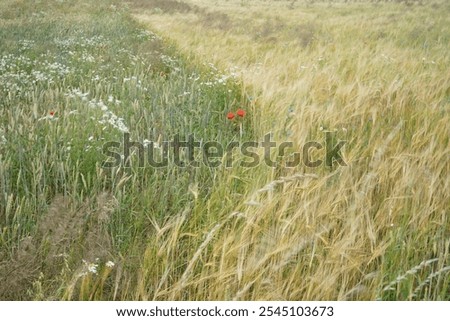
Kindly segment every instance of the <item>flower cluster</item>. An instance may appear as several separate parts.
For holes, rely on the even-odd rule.
[[[228,73],[222,73],[211,63],[203,63],[203,65],[207,67],[210,70],[209,73],[208,81],[201,82],[200,85],[206,87],[212,88],[219,85],[225,86],[231,82],[236,82],[239,76],[239,74],[233,68],[229,68]]]
[[[241,109],[239,109],[235,112],[237,113],[229,112],[227,114],[227,119],[234,123],[235,125],[235,129],[239,131],[240,137],[242,138],[244,132],[243,119],[244,118],[246,114],[245,110]],[[237,119],[236,117],[237,115]]]
[[[89,262],[83,259],[82,262],[83,266],[82,264],[81,273],[78,275],[82,277],[89,275],[87,274],[94,274],[94,275],[98,274],[99,270],[100,263],[100,259],[96,257],[95,262]],[[109,261],[104,264],[105,266],[106,267],[110,269],[114,268],[115,264],[114,262],[110,261]]]
[[[78,89],[72,89],[65,95],[71,98],[78,98],[88,103],[88,106],[93,109],[98,109],[102,111],[102,115],[98,122],[98,123],[103,125],[108,124],[115,128],[124,133],[130,131],[124,122],[124,119],[119,117],[112,111],[109,108],[103,101],[98,99],[94,99],[88,100],[89,93],[84,93]],[[120,105],[120,101],[111,96],[108,97],[108,102],[112,103],[113,101],[116,105]]]
[[[68,75],[73,72],[73,69],[66,65],[55,61],[57,58],[47,54],[42,54],[38,59],[32,60],[24,55],[16,55],[8,54],[0,57],[0,88],[11,93],[22,93],[30,90],[40,83],[53,83],[64,78]]]
[[[98,268],[99,264],[97,263],[89,262],[83,259],[82,262],[83,263],[82,272],[78,275],[81,276],[85,276],[89,274],[97,274],[98,272]],[[98,262],[98,259],[96,259],[96,262]]]
[[[27,40],[23,39],[25,40],[20,40],[19,42],[22,51],[28,50],[33,48],[35,44],[35,41],[31,40]]]
[[[61,49],[67,50],[74,47],[89,48],[104,46],[108,44],[105,38],[101,35],[96,35],[91,37],[86,37],[82,36],[65,38],[58,38],[54,39],[54,43]]]
[[[236,114],[232,112],[228,112],[227,117],[227,119],[231,120],[235,119],[236,115],[241,118],[244,118],[246,114],[246,112],[242,109],[238,109],[236,112]]]

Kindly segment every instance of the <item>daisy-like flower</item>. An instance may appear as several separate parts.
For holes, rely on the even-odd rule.
[[[91,264],[88,264],[87,268],[89,272],[93,274],[97,274],[97,267],[98,265],[93,263],[89,263]]]
[[[112,268],[115,266],[115,263],[111,261],[108,261],[105,265],[107,266],[105,267]]]
[[[97,271],[98,265],[99,264],[87,262],[86,260],[82,260],[84,266],[83,269],[82,273],[79,275],[83,276],[89,274],[87,273],[97,274],[98,270]]]

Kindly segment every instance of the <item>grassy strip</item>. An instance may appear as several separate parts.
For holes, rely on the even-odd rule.
[[[0,269],[1,281],[0,299],[96,299],[131,298],[123,284],[136,284],[142,253],[154,234],[154,226],[161,225],[178,214],[191,212],[195,202],[205,202],[222,175],[220,171],[203,166],[196,168],[188,165],[180,169],[172,163],[163,168],[140,167],[136,156],[131,157],[131,167],[101,168],[106,158],[102,151],[104,142],[115,141],[122,143],[124,132],[129,132],[131,140],[141,142],[170,140],[178,133],[182,138],[192,135],[198,140],[226,143],[236,137],[236,133],[225,117],[227,111],[235,107],[239,97],[238,85],[234,79],[206,66],[197,67],[187,64],[157,35],[143,29],[131,19],[126,10],[109,1],[92,2],[79,0],[69,2],[47,1],[35,5],[27,1],[2,1],[0,13],[0,189]],[[215,219],[198,212],[188,224],[201,226]],[[180,252],[172,259],[180,266],[186,263],[185,253]],[[112,271],[120,271],[115,284],[109,276]],[[200,239],[184,246],[200,243]],[[179,247],[188,242],[180,240]]]

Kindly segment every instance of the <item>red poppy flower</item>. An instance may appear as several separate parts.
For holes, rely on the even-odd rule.
[[[236,113],[239,117],[244,117],[246,113],[243,109],[238,109]]]
[[[54,111],[50,111],[49,114],[52,118],[55,114],[55,112]]]
[[[227,118],[230,120],[234,119],[235,116],[234,113],[230,112],[227,114]]]

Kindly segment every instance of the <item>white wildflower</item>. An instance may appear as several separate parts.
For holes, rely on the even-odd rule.
[[[143,142],[144,147],[146,147],[153,142],[147,139],[144,139]]]
[[[109,109],[107,105],[101,100],[92,99],[88,101],[88,97],[89,93],[84,93],[77,89],[72,89],[67,95],[68,97],[73,98],[78,97],[83,101],[87,101],[90,108],[95,109],[100,109],[103,113],[103,114],[100,120],[98,120],[91,116],[91,120],[97,120],[101,124],[107,124],[107,123],[111,125],[122,132],[129,132],[128,128],[125,124],[123,118],[120,118],[111,111]],[[108,102],[110,99],[114,100],[114,98],[108,97]],[[120,101],[115,100],[116,104],[120,103]]]
[[[89,273],[93,274],[97,274],[98,272],[98,264],[94,263],[87,262],[86,260],[82,260],[83,265],[82,272],[78,275],[80,276],[84,276],[88,274]]]
[[[97,274],[97,270],[98,264],[93,263],[89,263],[87,267],[89,272],[93,274]]]

